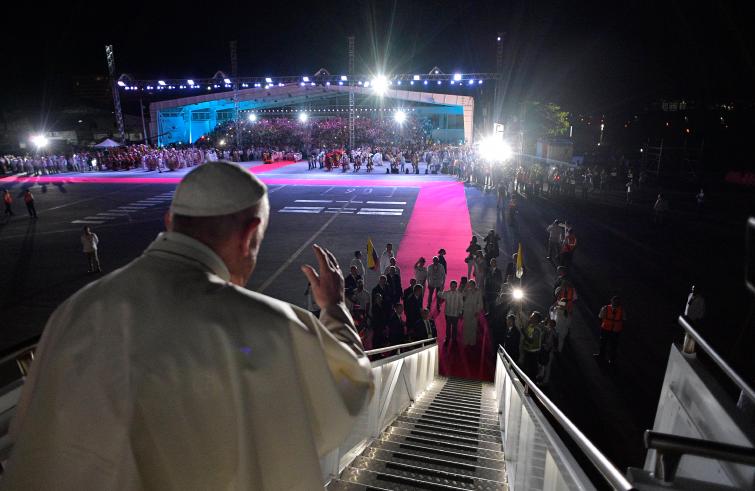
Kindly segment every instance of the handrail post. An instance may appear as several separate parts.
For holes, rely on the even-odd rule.
[[[660,480],[665,484],[669,484],[673,483],[682,455],[678,453],[667,450],[663,451],[656,449],[656,453],[655,470],[654,474],[656,478]]]
[[[686,332],[685,333],[683,344],[682,351],[685,355],[694,355],[696,351],[696,344],[693,338]]]

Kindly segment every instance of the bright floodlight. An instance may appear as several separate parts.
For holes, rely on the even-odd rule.
[[[161,80],[159,80],[158,83],[158,85],[163,86],[167,85],[166,84],[165,81]]]
[[[300,112],[298,116],[298,120],[303,123],[307,122],[308,118],[308,114],[304,112]]]
[[[117,81],[118,86],[123,87],[127,86],[126,85],[125,82],[124,82],[120,80]]]
[[[414,75],[413,78],[413,80],[418,81],[420,80],[420,75]]]
[[[349,78],[345,75],[341,75],[340,80],[343,81],[347,81],[348,79]]]
[[[219,142],[220,147],[221,146],[224,146],[226,143],[225,139],[221,139]]]
[[[372,84],[373,88],[378,95],[382,95],[386,92],[388,85],[388,81],[385,76],[379,75],[372,80]]]
[[[39,149],[44,147],[48,144],[48,140],[45,136],[40,134],[41,135],[33,135],[30,139],[33,144]]]
[[[515,300],[522,300],[524,297],[524,293],[522,289],[518,288],[514,288],[512,292],[512,295]]]
[[[194,80],[190,79],[189,80],[188,78],[187,83],[190,86],[194,86],[195,84]]]
[[[270,77],[266,77],[265,80],[268,83],[272,83],[272,79]]]
[[[455,73],[453,77],[453,80],[456,81],[460,81],[462,79],[462,75],[459,73]]]
[[[248,117],[249,121],[253,122],[257,121],[257,115],[252,113]]]
[[[310,80],[308,76],[303,76],[302,79],[303,82],[310,82]]]
[[[394,120],[399,124],[403,124],[406,120],[406,114],[403,110],[399,110],[395,112],[394,116]]]
[[[488,137],[481,142],[479,148],[480,155],[486,160],[493,161],[507,161],[513,156],[513,152],[509,144],[496,137]]]

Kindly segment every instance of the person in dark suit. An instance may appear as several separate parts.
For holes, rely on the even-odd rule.
[[[384,301],[383,296],[379,293],[373,294],[373,300],[369,322],[370,328],[372,332],[372,349],[383,348],[381,347],[387,346],[387,335],[386,331],[387,319],[383,303]]]
[[[414,291],[414,287],[417,283],[415,278],[411,278],[409,286],[405,289],[403,291],[403,297],[402,295],[403,302],[406,306],[407,299],[411,296],[412,296]]]
[[[420,322],[418,325],[418,339],[422,339],[437,338],[437,329],[434,320],[429,317],[430,312],[429,309],[423,309],[421,316],[422,317]]]
[[[379,278],[378,283],[372,290],[371,294],[372,298],[372,304],[374,307],[377,303],[376,300],[376,296],[380,295],[382,299],[381,305],[384,313],[384,317],[387,319],[390,314],[391,306],[392,304],[390,303],[391,293],[387,285],[387,279],[385,275],[381,275]]]
[[[486,272],[485,286],[484,291],[484,304],[486,313],[489,313],[494,308],[494,304],[503,283],[503,275],[501,270],[497,268],[497,260],[493,257],[490,261],[490,266]]]
[[[405,299],[404,307],[405,313],[407,330],[413,339],[421,339],[425,336],[416,337],[418,324],[421,324],[422,300],[422,292],[423,288],[419,285],[415,285],[413,289],[413,293]]]
[[[402,319],[403,310],[403,305],[397,302],[393,307],[393,311],[388,321],[387,328],[388,326],[388,344],[391,346],[401,344],[406,341],[405,323]]]
[[[401,278],[400,274],[398,270],[395,266],[388,267],[387,282],[387,286],[390,293],[390,299],[393,304],[401,302],[403,298],[403,290],[401,282]]]
[[[350,266],[350,274],[346,277],[344,282],[345,288],[345,295],[346,299],[351,299],[353,295],[357,288],[358,282],[362,280],[362,277],[358,274],[358,270],[356,266]]]
[[[506,321],[506,326],[501,343],[500,343],[513,360],[517,361],[519,358],[520,342],[521,338],[520,329],[516,326],[517,316],[514,312],[508,314]]]

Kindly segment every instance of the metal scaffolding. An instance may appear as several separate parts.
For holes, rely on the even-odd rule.
[[[354,82],[353,78],[354,70],[355,48],[355,37],[350,35],[347,39],[348,55],[348,80],[350,89],[349,94],[349,149],[353,151],[354,142],[355,120],[355,96],[353,88]]]
[[[106,45],[105,49],[111,88],[113,99],[116,123],[122,144],[126,142],[126,138],[120,99],[118,88],[118,84],[115,75],[115,65],[113,47],[112,45]]]

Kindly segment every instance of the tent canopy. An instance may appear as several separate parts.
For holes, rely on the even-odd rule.
[[[99,143],[95,145],[94,144],[94,148],[110,148],[117,147],[121,146],[121,144],[111,139],[107,138],[106,139]]]

